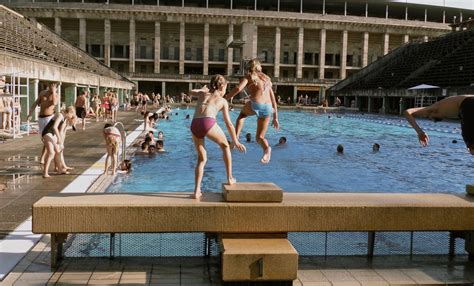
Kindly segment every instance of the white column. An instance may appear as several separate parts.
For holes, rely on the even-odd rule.
[[[410,35],[406,34],[403,36],[402,43],[403,44],[409,42],[409,36]]]
[[[162,82],[162,99],[165,95],[166,97],[166,82]]]
[[[320,34],[320,44],[319,63],[319,79],[324,79],[325,75],[325,63],[326,43],[326,29],[321,29]]]
[[[297,62],[296,77],[298,78],[302,78],[302,70],[303,54],[304,46],[303,48],[304,42],[304,28],[302,27],[300,27],[298,33],[298,45],[297,58]]]
[[[54,29],[55,27],[55,33],[59,35],[61,35],[62,29],[61,22],[61,18],[57,17],[55,17],[55,24]]]
[[[184,74],[184,69],[185,49],[185,22],[181,22],[180,25],[180,29],[179,48],[179,74]]]
[[[258,50],[257,52],[258,46],[258,26],[256,25],[254,25],[254,29],[252,45],[252,57],[254,58],[258,57],[257,56]]]
[[[367,66],[368,62],[368,57],[369,39],[369,34],[368,32],[364,32],[363,37],[363,48],[362,63],[362,67],[363,67]]]
[[[34,78],[33,83],[34,100],[35,102],[38,98],[39,92],[39,79],[35,79]],[[35,107],[34,120],[38,120],[39,110],[40,109],[36,108]],[[30,105],[31,107],[31,104]]]
[[[161,22],[157,21],[155,23],[155,29],[154,48],[154,73],[160,73],[160,69],[161,43],[161,38],[160,23]]]
[[[79,48],[83,50],[84,51],[86,51],[86,19],[82,18],[80,18],[79,21]]]
[[[129,26],[129,72],[134,74],[135,70],[135,55],[136,35],[136,25],[135,20],[133,17],[130,21]]]
[[[233,48],[228,48],[227,51],[227,74],[228,76],[232,75],[233,67]],[[234,27],[232,23],[230,23],[228,27],[229,31],[228,29],[229,37],[232,36],[233,36],[234,31]]]
[[[57,84],[57,88],[58,104],[56,106],[56,112],[60,112],[61,110],[61,88],[62,84],[63,83],[59,82]]]
[[[105,19],[104,24],[104,61],[105,65],[109,66],[110,68],[111,62],[111,24],[109,19]]]
[[[274,62],[274,77],[279,77],[280,71],[280,63],[281,43],[281,31],[280,27],[276,27],[275,38],[275,43]]]
[[[389,50],[389,43],[390,35],[387,33],[384,34],[384,38],[383,55],[384,55],[388,54]]]
[[[347,57],[348,36],[348,31],[346,30],[345,29],[342,33],[341,46],[341,53],[340,60],[341,64],[340,69],[340,78],[342,79],[346,79]]]
[[[205,23],[204,26],[204,30],[203,57],[203,75],[208,75],[208,71],[209,55],[209,23]]]

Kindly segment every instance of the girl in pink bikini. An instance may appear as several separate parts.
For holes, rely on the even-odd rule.
[[[209,90],[206,86],[200,89],[191,90],[190,95],[198,98],[194,115],[191,125],[191,132],[198,156],[198,160],[195,170],[195,188],[193,197],[198,200],[202,197],[201,186],[201,182],[203,177],[204,169],[207,159],[207,153],[204,144],[204,138],[206,137],[220,146],[222,150],[227,174],[227,180],[228,184],[234,184],[236,181],[232,174],[232,163],[231,150],[225,134],[217,123],[216,118],[219,111],[222,111],[224,121],[233,142],[235,142],[235,146],[241,153],[246,151],[245,146],[240,143],[236,135],[234,127],[230,119],[228,102],[223,97],[227,87],[227,82],[222,75],[216,75],[211,78]]]

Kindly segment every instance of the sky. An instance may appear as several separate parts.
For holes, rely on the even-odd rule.
[[[470,9],[474,10],[474,0],[396,0],[392,2],[404,2],[420,4],[435,5],[440,6],[444,6],[461,8]]]

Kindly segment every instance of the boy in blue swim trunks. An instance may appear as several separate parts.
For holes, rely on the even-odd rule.
[[[247,74],[241,80],[238,86],[228,93],[225,98],[230,99],[241,92],[245,87],[250,93],[250,101],[246,103],[237,119],[236,128],[237,137],[238,139],[243,126],[246,116],[257,115],[257,125],[256,140],[263,150],[263,155],[260,161],[264,164],[268,164],[271,157],[271,149],[265,137],[271,117],[273,114],[272,126],[278,130],[279,128],[277,106],[274,93],[272,89],[272,84],[270,78],[262,72],[261,64],[256,58],[248,62]]]

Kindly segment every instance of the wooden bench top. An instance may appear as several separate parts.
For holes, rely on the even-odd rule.
[[[221,193],[205,193],[201,202],[193,200],[190,193],[92,193],[88,194],[57,194],[44,197],[33,205],[33,233],[75,233],[114,232],[118,233],[151,232],[192,232],[243,233],[333,231],[395,231],[474,230],[474,198],[466,195],[440,194],[399,194],[377,193],[285,193],[281,203],[241,203],[225,202]]]

